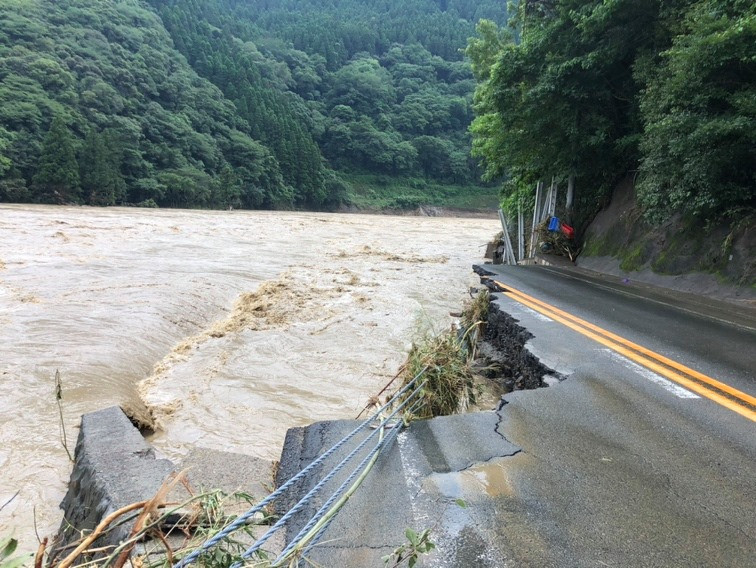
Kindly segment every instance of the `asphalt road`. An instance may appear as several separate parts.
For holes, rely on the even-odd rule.
[[[315,562],[324,566],[372,566],[404,540],[404,528],[429,529],[439,548],[420,559],[423,566],[582,567],[756,567],[756,406],[756,318],[748,308],[738,308],[543,267],[485,267],[503,287],[493,300],[533,335],[526,347],[565,379],[546,388],[510,393],[499,410],[413,423],[376,465],[376,471],[339,515],[325,544],[313,553]],[[316,424],[288,438],[280,466],[297,470],[354,426],[347,422]]]
[[[519,530],[509,552],[516,565],[543,566],[756,566],[756,408],[743,405],[746,416],[686,388],[532,308],[544,306],[497,294],[498,303],[534,335],[529,347],[543,362],[569,378],[553,388],[509,394],[499,430],[524,452],[509,469],[517,497],[509,501]],[[756,396],[756,317],[746,310],[625,285],[590,279],[576,273],[545,267],[495,267],[495,281],[633,342],[748,395]],[[507,540],[506,522],[502,522],[502,540]],[[538,545],[524,535],[532,533]]]

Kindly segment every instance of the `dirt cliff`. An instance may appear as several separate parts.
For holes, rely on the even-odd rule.
[[[611,202],[596,217],[586,231],[583,250],[577,262],[579,267],[674,289],[731,301],[756,303],[756,211],[742,211],[717,223],[703,224],[677,213],[661,225],[653,225],[646,221],[637,203],[632,178],[626,178],[616,187]]]

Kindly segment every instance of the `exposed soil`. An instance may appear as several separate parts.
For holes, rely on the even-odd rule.
[[[342,213],[380,215],[403,216],[432,217],[470,218],[489,219],[494,219],[498,217],[496,209],[465,209],[422,205],[414,209],[390,209],[368,208],[361,208],[354,205],[342,206],[337,212]]]
[[[503,394],[517,390],[535,389],[548,386],[545,378],[550,376],[563,381],[563,376],[546,366],[526,348],[526,343],[534,336],[520,325],[517,320],[507,313],[501,310],[497,303],[492,301],[489,306],[486,326],[479,345],[480,358],[476,362],[476,372],[493,382],[500,388]],[[494,291],[499,291],[493,283],[481,273],[481,282]]]
[[[756,214],[746,212],[715,224],[705,225],[677,214],[659,226],[649,224],[643,217],[636,200],[632,178],[627,178],[617,186],[609,205],[598,214],[586,231],[584,249],[576,264],[582,268],[671,289],[723,300],[752,303],[756,302]]]

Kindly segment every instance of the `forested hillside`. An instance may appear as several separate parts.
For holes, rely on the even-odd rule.
[[[176,45],[196,71],[219,87],[249,123],[256,138],[271,148],[279,162],[286,182],[297,189],[299,200],[313,207],[346,191],[340,177],[329,173],[323,166],[345,173],[369,173],[392,177],[422,179],[460,184],[476,184],[480,173],[470,155],[470,140],[467,128],[472,118],[471,101],[475,83],[462,51],[479,18],[488,17],[503,23],[506,13],[500,2],[484,1],[475,2],[420,0],[372,0],[249,2],[234,0],[149,0],[159,12]]]
[[[584,226],[607,198],[618,181],[629,174],[635,179],[639,200],[647,219],[655,223],[674,214],[682,215],[700,236],[702,222],[742,218],[752,213],[756,198],[756,4],[745,0],[529,0],[521,2],[513,22],[522,40],[515,43],[511,31],[484,20],[467,50],[478,84],[475,98],[474,153],[484,159],[489,177],[510,176],[504,190],[509,204],[530,203],[536,180],[575,184],[577,220]]]
[[[249,207],[274,206],[289,199],[279,165],[270,151],[252,138],[249,125],[239,117],[232,103],[211,83],[200,78],[177,53],[159,17],[143,2],[87,0],[52,2],[39,0],[3,0],[0,6],[0,195],[4,200],[56,202],[84,202],[96,204],[155,202],[169,206],[207,205],[223,207],[236,200]]]
[[[502,2],[447,0],[240,1],[232,0],[0,0],[0,200],[104,205],[126,203],[162,206],[328,208],[347,200],[356,180],[377,179],[385,185],[423,188],[430,183],[475,189],[480,173],[470,154],[469,126],[474,78],[461,52],[480,17],[503,23],[506,15]],[[395,204],[412,206],[411,191]]]

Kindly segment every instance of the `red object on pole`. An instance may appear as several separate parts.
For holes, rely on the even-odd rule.
[[[575,233],[574,228],[562,222],[561,226],[561,230],[564,235],[569,239],[574,239]]]

